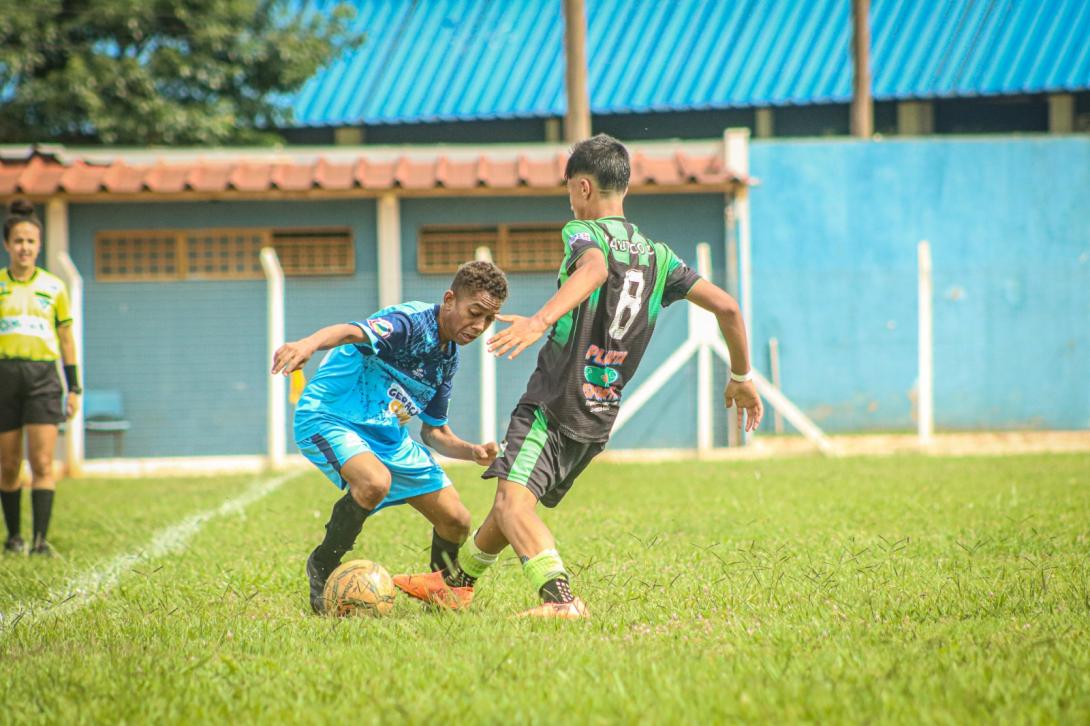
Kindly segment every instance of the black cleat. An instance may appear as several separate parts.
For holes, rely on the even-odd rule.
[[[317,561],[313,551],[306,561],[306,573],[308,578],[310,591],[310,603],[313,611],[317,614],[322,615],[326,613],[327,603],[324,594],[324,588],[330,572],[323,569]]]
[[[46,557],[52,557],[55,553],[51,545],[46,541],[44,537],[36,536],[33,545],[30,550],[29,554]]]
[[[18,555],[22,555],[26,553],[26,543],[20,536],[16,535],[8,538],[5,544],[4,549],[5,554]]]

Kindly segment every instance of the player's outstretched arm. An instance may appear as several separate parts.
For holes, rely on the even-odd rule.
[[[283,373],[287,375],[303,367],[316,351],[328,349],[350,343],[362,343],[367,340],[359,326],[351,324],[336,324],[321,329],[306,338],[284,344],[274,354],[271,374]]]
[[[424,423],[421,429],[421,437],[424,443],[441,455],[449,458],[472,461],[482,466],[489,466],[496,459],[499,450],[496,441],[478,445],[467,442],[455,435],[448,424],[437,427]]]
[[[608,267],[604,256],[600,249],[587,249],[576,262],[576,269],[555,294],[537,313],[528,317],[513,315],[497,315],[497,320],[512,324],[488,340],[489,352],[501,357],[510,350],[508,358],[513,360],[524,350],[538,340],[556,321],[581,304],[597,289],[605,283],[608,277]]]
[[[725,404],[727,408],[737,405],[739,427],[743,427],[743,411],[745,415],[744,426],[746,431],[751,431],[759,424],[763,411],[761,401],[753,381],[748,379],[751,370],[746,331],[742,315],[736,300],[725,291],[702,278],[695,283],[686,296],[689,301],[711,312],[715,315],[730,352],[732,379],[725,390]],[[747,378],[741,382],[734,378]]]

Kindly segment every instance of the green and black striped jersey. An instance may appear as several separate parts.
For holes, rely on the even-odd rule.
[[[686,296],[699,277],[664,244],[647,239],[625,218],[613,217],[596,220],[575,220],[564,226],[562,233],[566,253],[558,275],[558,287],[574,272],[577,259],[590,248],[598,247],[607,258],[608,280],[583,303],[556,322],[539,356],[537,365],[520,402],[541,405],[550,420],[568,437],[581,441],[602,442],[608,440],[620,403],[623,389],[635,373],[647,347],[662,308]]]

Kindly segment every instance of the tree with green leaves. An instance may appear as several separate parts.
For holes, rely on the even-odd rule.
[[[292,116],[283,97],[299,89],[319,68],[363,41],[362,35],[349,31],[354,10],[344,3],[329,11],[295,0],[0,0],[0,142],[94,143],[118,145],[266,144],[280,140],[274,129],[289,125]]]

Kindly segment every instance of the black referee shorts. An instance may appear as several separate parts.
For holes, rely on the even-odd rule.
[[[581,442],[564,435],[549,421],[540,407],[530,404],[520,404],[513,411],[500,456],[484,473],[481,478],[500,478],[526,486],[546,507],[555,507],[567,493],[591,460],[605,448],[605,442]]]
[[[63,405],[64,390],[57,372],[55,362],[0,359],[0,433],[19,429],[28,424],[59,424],[65,420]]]

